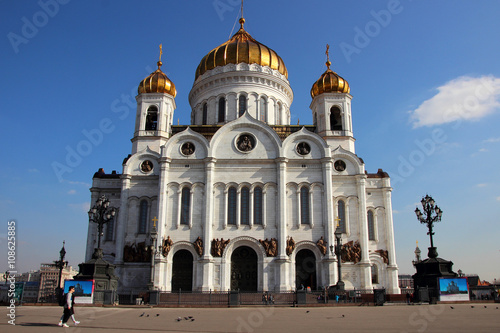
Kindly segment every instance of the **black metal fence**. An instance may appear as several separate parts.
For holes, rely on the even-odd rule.
[[[147,291],[140,293],[121,294],[99,297],[94,297],[94,303],[109,304],[110,300],[114,298],[117,304],[126,305],[144,305],[142,304],[165,306],[179,306],[183,305],[206,306],[241,306],[264,305],[276,305],[287,306],[300,305],[350,303],[373,303],[381,305],[386,301],[385,289],[378,290],[362,290],[336,291],[332,292],[327,290],[311,291],[304,290],[285,292],[255,292],[233,291],[210,291],[206,292],[198,291],[182,291],[174,292],[152,291]]]

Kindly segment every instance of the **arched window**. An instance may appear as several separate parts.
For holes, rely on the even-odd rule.
[[[262,222],[263,216],[263,207],[262,188],[258,187],[257,186],[254,190],[254,224],[257,225],[261,225],[264,223]]]
[[[375,240],[375,235],[374,220],[374,216],[372,211],[370,209],[367,214],[368,228],[369,241],[370,240]]]
[[[342,130],[342,124],[341,113],[340,109],[336,106],[333,106],[330,110],[330,127],[332,131],[338,130]]]
[[[230,187],[228,191],[228,224],[231,225],[235,225],[236,223],[236,190],[234,187]]]
[[[337,216],[339,220],[338,223],[339,227],[342,232],[342,233],[346,233],[345,212],[345,204],[343,200],[339,200],[338,203],[338,216]]]
[[[139,220],[138,229],[138,233],[141,234],[145,234],[147,231],[148,211],[148,203],[145,199],[140,202]]]
[[[208,109],[206,102],[203,106],[202,115],[202,125],[207,125],[207,119],[208,115],[207,112],[208,114],[207,107]]]
[[[313,122],[314,127],[317,127],[317,113],[314,113]]]
[[[267,113],[267,102],[265,98],[261,97],[260,100],[260,104],[259,108],[260,112],[260,121],[264,122],[266,121]]]
[[[106,224],[105,241],[112,241],[113,239],[114,227],[114,223],[115,217],[112,217]]]
[[[301,218],[301,224],[310,224],[309,213],[309,192],[308,188],[304,187],[302,187],[300,191],[300,198]]]
[[[249,214],[250,196],[248,187],[243,187],[241,190],[241,200],[240,217],[240,221],[242,225],[249,225]]]
[[[246,96],[242,95],[240,95],[239,98],[239,116],[242,116],[247,110],[247,100]]]
[[[157,129],[158,110],[156,106],[150,106],[147,111],[146,119],[145,130],[157,130]]]
[[[182,190],[181,195],[181,209],[180,224],[189,225],[190,215],[190,197],[191,193],[190,188],[186,187],[185,186]]]
[[[372,266],[371,264],[371,270],[372,284],[378,284],[379,282],[378,269],[377,265],[373,264]]]
[[[222,97],[219,99],[218,106],[218,122],[224,122],[225,120],[225,106],[226,102],[224,97]]]

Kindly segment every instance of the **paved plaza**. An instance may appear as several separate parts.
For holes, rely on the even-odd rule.
[[[70,320],[70,328],[57,327],[57,323],[62,313],[62,308],[54,306],[24,306],[16,309],[16,327],[8,324],[8,318],[4,314],[0,327],[0,332],[93,332],[120,333],[141,331],[148,332],[208,332],[212,333],[227,332],[500,332],[500,304],[489,303],[477,304],[399,305],[387,305],[379,307],[361,307],[357,306],[343,307],[251,307],[229,308],[160,308],[138,307],[76,307],[76,318],[82,322],[77,328]]]

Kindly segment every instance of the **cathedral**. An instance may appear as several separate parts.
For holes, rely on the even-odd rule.
[[[139,83],[136,115],[131,154],[124,159],[122,173],[105,173],[102,168],[94,174],[91,190],[91,205],[104,195],[116,209],[115,218],[104,226],[101,245],[105,260],[116,265],[119,293],[143,291],[152,288],[163,291],[292,291],[304,288],[318,289],[335,285],[339,279],[338,261],[341,261],[341,278],[347,290],[385,288],[388,293],[399,293],[389,175],[380,168],[377,173],[366,173],[364,161],[356,155],[352,120],[350,88],[348,82],[331,69],[331,61],[326,61],[326,70],[311,87],[312,125],[290,125],[290,109],[293,98],[285,63],[275,51],[254,39],[244,28],[245,19],[241,17],[239,30],[229,40],[213,49],[200,60],[189,96],[191,125],[173,125],[176,91],[175,85],[162,70],[161,53],[157,69]],[[98,237],[97,224],[89,222],[85,260],[91,259]],[[336,234],[341,235],[342,243],[340,255],[335,254]]]

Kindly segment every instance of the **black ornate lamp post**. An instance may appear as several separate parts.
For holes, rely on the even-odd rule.
[[[337,223],[337,226],[335,232],[334,232],[336,240],[335,250],[336,258],[337,256],[338,273],[337,290],[343,290],[345,289],[345,285],[341,278],[342,278],[341,269],[341,264],[342,258],[341,260],[342,240],[342,231],[339,224],[340,220],[339,218],[336,219]],[[332,246],[330,246],[330,250],[333,251]]]
[[[427,234],[430,236],[430,245],[428,255],[429,258],[436,258],[438,255],[436,248],[433,243],[433,234],[434,236],[433,227],[434,223],[441,221],[442,214],[442,210],[436,205],[434,200],[431,196],[427,195],[421,200],[423,210],[423,214],[418,207],[414,210],[418,220],[423,224],[426,224],[429,230]]]
[[[151,272],[150,281],[148,285],[148,286],[150,290],[154,290],[155,289],[154,284],[155,262],[155,257],[158,252],[157,247],[157,234],[156,223],[158,220],[155,216],[155,218],[151,220],[154,222],[153,227],[150,233],[150,242],[151,264]]]
[[[61,298],[62,294],[61,282],[62,276],[62,269],[68,265],[68,261],[64,261],[66,252],[65,247],[65,241],[63,241],[63,246],[61,250],[60,251],[60,259],[56,261],[54,261],[56,267],[59,269],[59,273],[57,286],[55,292],[56,290],[56,296]]]
[[[112,220],[116,213],[116,209],[113,207],[109,207],[110,202],[103,194],[96,202],[96,204],[90,209],[88,213],[90,221],[97,224],[98,232],[98,240],[97,247],[94,252],[93,257],[96,258],[102,258],[102,250],[100,247],[101,237],[103,234],[103,226]]]

